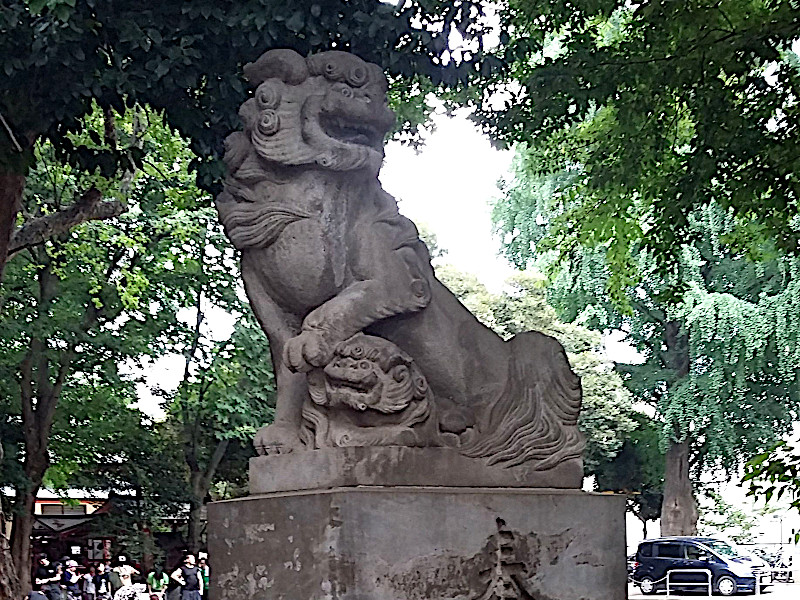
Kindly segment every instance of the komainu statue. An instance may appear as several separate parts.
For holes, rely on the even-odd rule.
[[[254,440],[260,455],[333,446],[445,446],[499,468],[524,465],[540,472],[569,462],[580,465],[583,440],[577,429],[582,390],[558,341],[532,331],[505,341],[479,322],[434,275],[428,251],[413,223],[399,213],[395,199],[382,189],[377,177],[383,158],[383,142],[395,119],[387,104],[387,81],[380,68],[345,52],[330,51],[305,58],[290,50],[270,50],[244,69],[256,92],[239,110],[244,129],[227,137],[225,161],[230,172],[216,204],[228,237],[241,252],[242,275],[251,305],[270,342],[278,387],[275,423],[261,429]]]

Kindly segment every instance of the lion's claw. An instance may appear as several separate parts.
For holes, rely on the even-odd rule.
[[[298,432],[289,427],[281,425],[270,424],[262,427],[258,430],[253,440],[254,446],[258,455],[263,456],[268,456],[280,454],[286,454],[302,447]]]
[[[306,372],[315,367],[323,367],[330,359],[332,355],[329,345],[320,334],[310,331],[303,331],[301,334],[287,341],[284,351],[284,361],[291,371],[298,372]]]

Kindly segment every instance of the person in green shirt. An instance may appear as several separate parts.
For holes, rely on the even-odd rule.
[[[156,566],[153,570],[149,572],[146,579],[148,592],[152,597],[154,595],[160,599],[164,597],[169,580],[169,576],[164,571],[161,566]]]
[[[203,580],[203,598],[208,598],[209,582],[209,567],[207,563],[207,558],[201,557],[198,562],[198,568]]]

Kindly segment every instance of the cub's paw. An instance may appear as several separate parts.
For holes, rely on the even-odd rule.
[[[253,440],[254,446],[258,455],[263,456],[269,456],[281,454],[286,454],[298,449],[302,449],[302,444],[295,429],[286,426],[270,424],[262,427],[258,430]]]
[[[283,360],[290,370],[294,372],[306,372],[315,367],[324,367],[332,357],[332,350],[321,334],[311,331],[303,331],[301,334],[287,341],[284,351]]]

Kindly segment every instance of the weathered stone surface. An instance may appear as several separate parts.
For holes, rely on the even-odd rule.
[[[569,490],[523,490],[488,488],[360,488],[264,495],[210,505],[209,548],[215,564],[211,592],[215,600],[486,600],[498,599],[541,600],[625,600],[626,575],[624,551],[624,498]]]
[[[253,457],[250,462],[250,494],[368,485],[395,486],[507,487],[578,488],[583,476],[580,460],[568,461],[548,470],[536,471],[530,465],[508,468],[487,466],[483,460],[466,457],[451,448],[421,448],[390,446],[375,447],[349,447],[329,448],[278,455]]]
[[[505,341],[479,322],[434,275],[428,251],[413,223],[399,213],[395,200],[382,189],[377,177],[383,157],[383,139],[395,119],[386,100],[387,82],[380,68],[344,52],[325,52],[305,58],[290,50],[271,50],[244,69],[256,91],[240,108],[243,128],[226,139],[227,180],[216,204],[227,235],[241,252],[242,275],[249,301],[270,342],[277,382],[276,422],[260,431],[254,441],[260,455],[334,446],[451,446],[465,456],[507,468],[529,463],[537,471],[559,472],[559,464],[580,459],[584,443],[576,425],[581,403],[580,383],[570,368],[563,348],[553,338],[530,331]],[[383,388],[393,379],[414,384],[397,397],[382,396]],[[346,362],[352,371],[348,377],[337,364]]]

